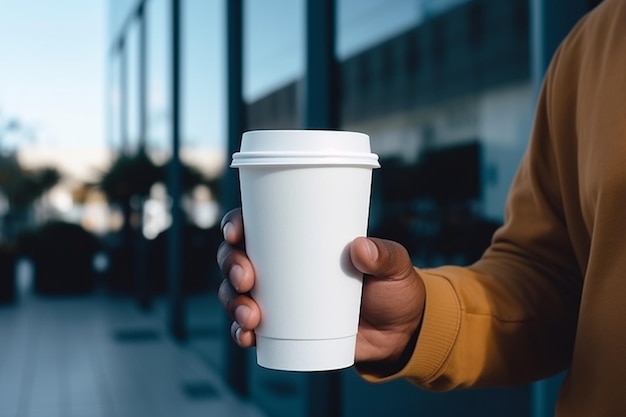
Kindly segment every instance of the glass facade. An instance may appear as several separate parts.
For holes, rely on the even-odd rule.
[[[120,148],[122,143],[121,136],[121,113],[120,109],[121,103],[121,59],[120,55],[117,51],[117,46],[116,44],[108,62],[108,88],[106,96],[107,101],[106,105],[107,111],[107,134],[108,142],[110,147],[116,149]]]
[[[353,0],[337,0],[337,32],[336,51],[338,59],[343,60],[390,38],[405,30],[418,24],[422,17],[423,11],[421,2],[412,0],[401,0],[390,2],[382,0],[369,0],[365,1]]]
[[[225,13],[223,1],[186,0],[183,7],[182,86],[182,144],[181,156],[184,162],[212,177],[217,176],[224,169],[225,129],[225,92],[224,43],[221,36],[225,29],[224,17]]]
[[[126,122],[126,131],[123,140],[125,144],[124,151],[133,153],[138,150],[140,141],[144,139],[140,137],[140,93],[139,88],[140,78],[139,53],[140,48],[139,29],[138,21],[129,26],[125,42],[125,62],[126,66],[121,70],[125,72],[125,90],[126,112],[125,116]]]
[[[180,124],[177,134],[180,138],[176,151],[185,171],[179,186],[184,189],[185,220],[204,228],[214,226],[218,218],[217,193],[208,185],[220,174],[225,165],[224,112],[225,93],[223,89],[225,73],[223,66],[224,47],[221,36],[224,29],[223,2],[207,2],[190,0],[183,3],[181,19],[182,23],[180,53]],[[129,14],[125,20],[111,18],[110,27],[123,27],[122,36],[112,54],[110,122],[110,142],[116,152],[134,155],[140,150],[145,151],[152,163],[163,168],[163,176],[159,182],[166,186],[169,165],[174,152],[172,141],[173,130],[172,119],[172,52],[171,2],[166,0],[153,0],[135,3],[135,9],[124,4]],[[156,210],[156,202],[151,200],[147,203],[153,215],[148,217],[162,226],[149,227],[151,238],[155,237],[155,231],[165,227],[170,223],[168,219],[154,220],[154,211],[161,214],[165,208]],[[155,192],[161,206],[166,205],[159,187]],[[142,38],[142,25],[145,25],[145,37]],[[119,16],[112,12],[110,16]]]
[[[528,138],[537,83],[531,74],[531,12],[528,0],[334,0],[333,20],[311,31],[307,26],[307,0],[241,0],[242,51],[228,51],[226,45],[228,0],[179,0],[182,9],[179,39],[172,31],[172,0],[128,0],[124,2],[110,1],[110,35],[114,46],[123,38],[124,48],[113,48],[110,60],[110,143],[114,149],[135,151],[144,138],[148,155],[157,166],[168,166],[173,159],[181,163],[184,172],[198,172],[204,180],[193,183],[164,181],[150,194],[151,210],[156,210],[152,200],[160,201],[160,213],[173,217],[172,202],[164,198],[163,187],[180,187],[183,222],[219,234],[216,227],[224,194],[216,185],[226,172],[233,133],[228,129],[228,103],[243,101],[241,130],[264,128],[303,128],[307,73],[307,37],[333,28],[332,76],[338,128],[367,132],[384,168],[375,173],[370,234],[397,240],[409,249],[415,263],[425,267],[444,263],[465,264],[478,258],[501,221],[507,190]],[[404,381],[373,387],[346,370],[335,378],[341,400],[339,414],[347,416],[386,415],[394,403],[393,416],[414,415],[417,410],[447,410],[453,414],[528,416],[530,387],[495,392],[487,390],[471,394],[453,393],[437,396],[417,391]],[[310,414],[314,382],[307,375],[275,373],[254,366],[254,354],[248,351],[243,379],[250,397],[272,416],[305,416]],[[147,28],[147,73],[140,72],[136,9],[143,3]],[[224,373],[231,372],[222,360],[229,348],[222,344],[204,353]],[[141,138],[141,101],[139,83],[146,76],[146,136]],[[241,69],[242,97],[229,97],[225,85]],[[172,39],[180,40],[180,79],[174,78]],[[242,68],[227,68],[227,54],[242,53]],[[174,122],[178,110],[180,118],[179,130]],[[168,221],[159,230],[167,231]]]
[[[285,85],[301,78],[304,70],[304,0],[268,0],[266,1],[244,1],[244,49],[243,53],[244,69],[244,96],[247,102],[252,102],[264,96]]]
[[[153,0],[147,4],[146,22],[148,35],[147,44],[147,80],[148,85],[147,114],[147,139],[146,146],[149,154],[161,163],[168,159],[170,154],[170,97],[169,84],[170,70],[168,65],[170,50],[170,29],[168,25],[169,5],[167,0]]]

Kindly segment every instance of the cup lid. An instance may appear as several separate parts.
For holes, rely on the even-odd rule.
[[[307,165],[339,165],[360,166],[374,168],[380,167],[377,154],[371,153],[369,136],[363,133],[346,131],[312,130],[256,130],[243,133],[240,151],[233,154],[231,167],[254,166]]]

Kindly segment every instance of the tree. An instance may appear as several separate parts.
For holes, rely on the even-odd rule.
[[[4,197],[8,206],[7,211],[2,216],[3,233],[5,238],[13,238],[19,231],[20,227],[20,223],[25,223],[34,202],[38,200],[41,196],[59,182],[61,178],[59,171],[55,168],[49,167],[44,167],[30,170],[22,168],[14,152],[8,154],[0,154],[0,191]]]

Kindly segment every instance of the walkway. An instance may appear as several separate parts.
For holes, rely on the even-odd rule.
[[[228,323],[214,293],[188,298],[186,306],[189,342],[183,345],[174,343],[165,329],[167,312],[165,300],[156,300],[150,313],[142,313],[131,298],[117,298],[101,294],[79,297],[39,297],[25,292],[15,306],[0,306],[0,417],[307,417],[311,416],[310,401],[321,402],[323,397],[310,397],[309,374],[272,371],[256,366],[253,350],[246,353],[249,370],[249,400],[243,402],[230,391],[222,377],[225,372],[225,343],[229,337]],[[400,380],[385,384],[367,384],[351,368],[340,372],[340,417],[416,416],[449,417],[461,415],[488,417],[495,416],[526,417],[530,415],[529,387],[471,391],[437,394],[415,389],[408,381]]]
[[[206,358],[199,355],[190,347],[173,343],[164,330],[164,309],[157,304],[150,314],[141,313],[130,299],[117,299],[102,295],[67,298],[46,298],[25,294],[14,306],[0,306],[0,417],[221,417],[262,417],[261,413],[252,405],[238,400],[228,389],[215,368]],[[207,315],[194,316],[196,328],[203,328],[205,332],[199,335],[207,339],[203,351],[210,352],[212,338],[222,338],[229,333]],[[194,311],[199,311],[197,304],[206,300],[195,300]]]

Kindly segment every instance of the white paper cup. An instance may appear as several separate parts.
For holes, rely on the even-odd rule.
[[[261,323],[256,332],[258,365],[272,369],[299,371],[316,371],[346,368],[353,365],[361,299],[362,275],[353,267],[349,258],[348,246],[355,237],[367,235],[372,169],[379,167],[378,156],[370,152],[369,137],[362,133],[339,131],[301,130],[281,131],[251,131],[243,134],[240,152],[234,153],[231,167],[239,169],[246,251],[255,269],[256,281],[252,296],[261,308]]]

